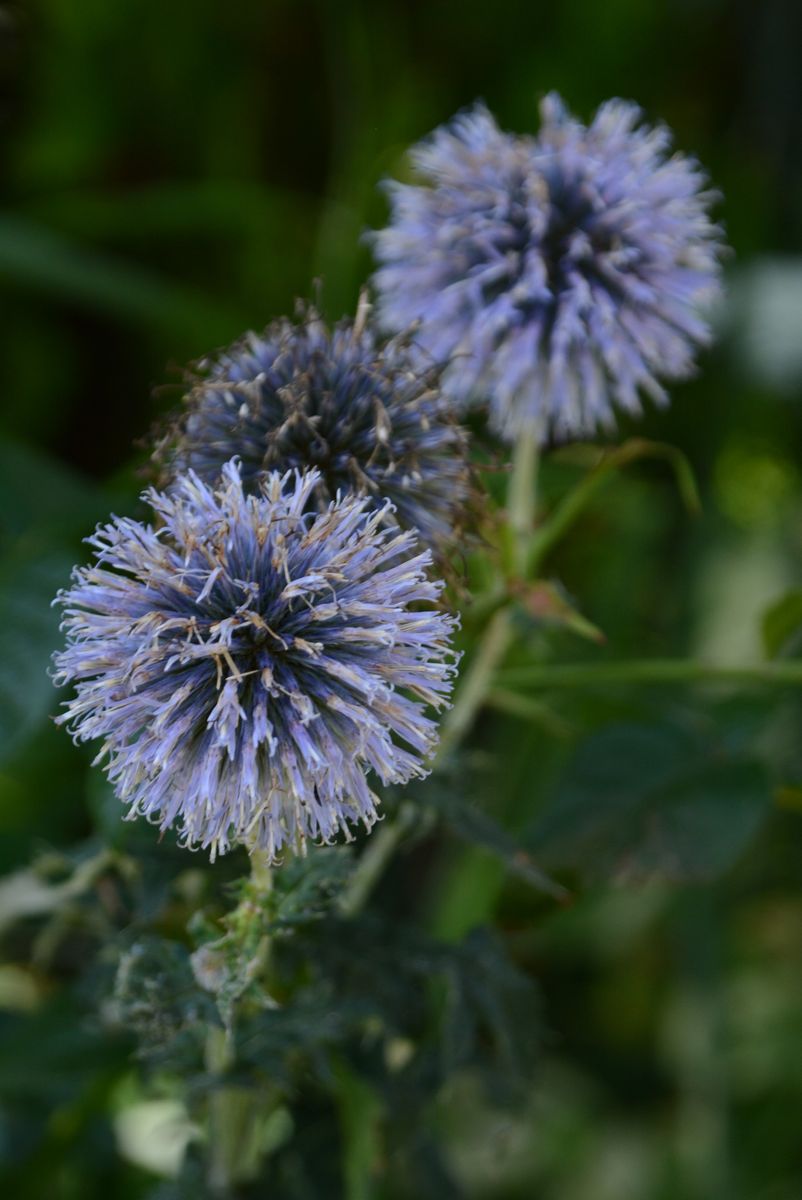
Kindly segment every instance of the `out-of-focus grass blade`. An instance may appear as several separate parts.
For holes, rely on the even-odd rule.
[[[36,220],[88,239],[109,237],[176,236],[215,234],[248,234],[253,230],[276,229],[278,248],[283,250],[287,229],[308,227],[316,220],[316,201],[303,193],[283,190],[244,180],[202,180],[164,183],[111,193],[74,188],[47,195],[27,205],[25,210]]]
[[[216,342],[236,333],[244,322],[237,314],[210,297],[204,297],[121,260],[102,255],[32,222],[13,216],[3,215],[0,219],[0,280],[62,298],[69,302],[112,313],[118,317],[161,329],[185,338]]]

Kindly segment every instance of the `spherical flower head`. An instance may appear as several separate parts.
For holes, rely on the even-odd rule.
[[[670,131],[642,125],[639,107],[617,99],[602,104],[588,128],[571,117],[555,94],[541,104],[541,130],[537,137],[504,134],[483,106],[459,116],[411,151],[421,184],[390,184],[391,224],[372,238],[380,267],[375,276],[380,318],[389,330],[420,322],[418,339],[434,359],[449,363],[443,385],[458,401],[489,400],[494,427],[510,440],[533,430],[541,440],[587,434],[613,425],[615,407],[638,414],[643,393],[661,404],[667,398],[659,380],[679,380],[692,373],[696,349],[710,339],[704,311],[720,288],[720,231],[708,214],[714,198],[696,161],[670,151]]]
[[[250,333],[215,359],[204,361],[177,427],[157,451],[170,474],[193,469],[206,483],[215,483],[225,462],[236,454],[241,461],[244,487],[256,492],[266,471],[317,468],[320,479],[309,500],[320,511],[341,491],[369,496],[377,505],[391,499],[394,509],[385,511],[404,528],[416,528],[427,544],[438,546],[452,538],[467,495],[466,439],[454,418],[453,404],[440,393],[437,369],[413,352],[405,336],[379,342],[360,312],[356,321],[344,320],[331,329],[312,310],[302,311],[299,321],[276,320],[259,335]]]
[[[239,468],[234,461],[225,466],[215,491],[191,472],[169,493],[145,492],[158,520],[155,526],[116,516],[87,540],[94,548],[95,564],[75,570],[71,588],[59,595],[68,645],[55,656],[55,683],[76,685],[62,717],[77,740],[104,739],[99,757],[130,816],[143,815],[164,830],[177,825],[183,844],[221,854],[237,842],[275,858],[285,847],[297,852],[310,839],[328,842],[359,821],[369,828],[377,818],[377,800],[366,778],[371,771],[386,785],[424,776],[437,738],[435,712],[447,704],[456,664],[449,642],[456,619],[434,608],[443,585],[427,578],[431,552],[418,552],[414,535],[385,524],[386,509],[371,509],[367,497],[338,496],[323,513],[309,512],[309,499],[321,482],[317,471],[267,474],[258,494],[246,494]]]

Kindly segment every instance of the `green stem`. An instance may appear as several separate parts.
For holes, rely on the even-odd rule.
[[[534,527],[536,511],[536,496],[539,440],[537,427],[533,427],[520,435],[513,448],[513,465],[508,492],[508,515],[510,530],[513,536],[513,567],[516,575],[521,576],[525,574],[529,545]]]
[[[268,894],[272,889],[272,865],[270,859],[262,850],[252,849],[249,853],[251,868],[251,878],[259,894]]]
[[[386,819],[372,835],[353,872],[345,889],[340,897],[338,907],[341,914],[348,917],[360,911],[391,858],[397,846],[413,826],[418,815],[416,808],[409,803],[401,806],[394,819]]]
[[[207,1121],[207,1155],[209,1188],[211,1193],[226,1196],[232,1183],[235,1172],[232,1160],[232,1143],[236,1138],[236,1131],[231,1130],[231,1120],[234,1108],[230,1101],[229,1089],[220,1083],[234,1061],[231,1032],[221,1027],[213,1026],[208,1029],[205,1048],[206,1068],[217,1081],[210,1090],[208,1098]]]
[[[525,561],[525,574],[530,578],[544,558],[562,538],[588,505],[619,469],[643,459],[656,459],[665,461],[672,469],[680,492],[689,510],[695,513],[700,511],[699,499],[692,471],[684,455],[672,446],[635,438],[603,454],[595,466],[562,501],[551,515],[538,529],[527,545]]]
[[[608,475],[602,472],[595,472],[567,496],[548,520],[532,537],[526,550],[525,573],[531,575],[554,546],[559,542],[570,527],[578,518],[591,499],[607,483]]]
[[[461,679],[454,704],[443,720],[439,748],[433,765],[436,770],[454,751],[466,736],[492,688],[497,670],[512,641],[512,621],[503,593],[494,593],[489,620],[476,649],[470,666]],[[412,805],[404,805],[393,820],[386,820],[374,834],[362,855],[340,899],[339,911],[348,917],[361,910],[400,842],[420,817],[419,809]],[[538,446],[537,430],[533,430],[516,443],[508,496],[508,516],[513,537],[515,568],[524,563],[535,517]]]
[[[454,705],[443,721],[437,761],[441,761],[456,749],[467,733],[493,684],[498,667],[511,644],[513,632],[509,607],[503,602],[493,611],[468,669],[461,680]],[[514,446],[513,466],[508,493],[508,515],[510,528],[514,536],[515,569],[523,566],[534,523],[536,508],[536,490],[539,449],[538,432],[536,426],[521,436]]]
[[[232,1187],[238,1182],[253,1177],[259,1162],[260,1150],[254,1139],[259,1110],[251,1093],[246,1089],[223,1082],[235,1062],[233,1023],[223,1027],[213,1026],[209,1028],[206,1040],[206,1067],[216,1080],[208,1100],[208,1164],[210,1192],[224,1197],[230,1195]],[[239,938],[243,947],[252,945],[254,977],[267,969],[270,948],[268,933],[260,932],[265,913],[260,901],[272,888],[272,867],[268,856],[256,848],[249,852],[251,865],[251,882],[238,907],[230,916],[231,932],[227,935]]]
[[[508,669],[497,676],[499,687],[506,689],[522,686],[545,689],[570,689],[579,687],[624,684],[657,683],[745,684],[790,686],[802,684],[802,661],[768,663],[738,666],[718,666],[691,659],[655,659],[602,663],[542,664]]]

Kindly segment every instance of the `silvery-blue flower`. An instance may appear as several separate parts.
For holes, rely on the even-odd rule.
[[[441,395],[437,369],[417,355],[414,359],[405,336],[379,341],[361,315],[329,328],[313,310],[301,312],[300,321],[275,320],[260,335],[250,333],[215,358],[203,361],[177,426],[156,451],[170,475],[192,469],[207,483],[216,481],[225,462],[235,455],[241,460],[245,489],[256,490],[266,470],[318,468],[320,479],[309,500],[322,509],[341,491],[367,495],[376,503],[392,500],[394,519],[404,527],[417,529],[427,544],[440,545],[453,536],[467,493],[466,440],[454,417],[452,404]]]
[[[381,322],[392,331],[419,321],[418,341],[434,359],[449,363],[443,385],[458,401],[489,400],[493,425],[509,439],[534,429],[541,439],[589,433],[612,425],[615,407],[637,414],[643,393],[661,404],[666,397],[660,381],[679,380],[691,374],[696,350],[710,339],[704,311],[719,291],[721,232],[708,215],[715,195],[706,189],[706,177],[694,159],[670,152],[671,136],[667,128],[643,126],[638,106],[618,99],[603,104],[588,127],[571,117],[559,97],[550,94],[542,103],[539,136],[515,136],[502,132],[483,105],[460,115],[411,151],[419,184],[390,183],[391,224],[372,238],[380,266],[375,276]]]
[[[419,552],[414,534],[386,524],[387,505],[374,509],[367,497],[341,496],[320,513],[309,511],[309,499],[321,482],[318,471],[266,474],[258,493],[246,494],[238,465],[232,460],[213,489],[191,472],[167,494],[152,489],[144,494],[157,517],[154,525],[116,516],[90,536],[95,562],[74,572],[72,587],[59,594],[67,645],[55,658],[55,682],[75,684],[62,717],[77,740],[103,740],[99,755],[120,800],[164,830],[177,825],[183,844],[223,854],[234,842],[261,849],[273,859],[284,847],[297,852],[308,839],[329,841],[359,821],[369,828],[377,818],[377,799],[367,777],[372,773],[386,785],[424,776],[438,736],[434,713],[447,703],[456,664],[449,642],[456,620],[435,607],[443,585],[426,578],[432,552]]]

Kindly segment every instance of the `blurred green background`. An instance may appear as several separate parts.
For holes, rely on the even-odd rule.
[[[678,148],[698,154],[726,199],[719,210],[734,250],[717,348],[705,356],[699,379],[675,389],[671,408],[625,430],[679,445],[692,461],[704,496],[702,517],[686,514],[663,465],[647,464],[620,475],[548,565],[608,639],[603,648],[552,639],[548,652],[565,658],[698,655],[719,663],[749,663],[761,658],[760,614],[802,579],[802,7],[794,0],[551,0],[452,0],[234,0],[230,4],[42,0],[0,6],[0,63],[3,200],[0,216],[0,373],[0,862],[4,875],[119,824],[95,772],[49,719],[57,703],[45,670],[58,637],[49,601],[83,553],[79,538],[110,510],[134,512],[144,451],[131,448],[179,395],[182,365],[316,294],[330,317],[350,311],[371,264],[361,235],[386,217],[377,181],[402,170],[405,147],[480,95],[508,129],[533,129],[538,96],[555,88],[584,119],[608,96],[631,97],[674,129]],[[459,1194],[489,1200],[535,1196],[550,1200],[794,1200],[802,1194],[802,1086],[801,705],[792,693],[628,689],[555,696],[551,731],[499,714],[483,717],[475,739],[477,802],[524,839],[570,751],[614,724],[649,721],[758,753],[772,772],[772,803],[755,834],[712,883],[578,881],[575,904],[563,911],[510,880],[487,854],[438,843],[402,857],[379,896],[451,937],[493,919],[543,992],[544,1049],[528,1106],[496,1113],[464,1078],[446,1092],[436,1113]],[[159,1180],[126,1141],[124,1114],[134,1087],[128,1042],[92,1029],[72,985],[84,966],[80,937],[60,955],[51,898],[27,895],[5,935],[6,965],[0,968],[0,1152],[12,1195],[62,1198],[148,1195]],[[543,473],[546,503],[572,474],[557,463]],[[485,769],[484,750],[504,766]]]

